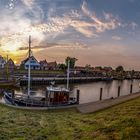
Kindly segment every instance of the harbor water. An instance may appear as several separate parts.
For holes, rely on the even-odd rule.
[[[71,84],[70,87],[71,90],[73,95],[71,95],[76,97],[76,92],[78,88],[80,91],[80,104],[92,102],[98,101],[100,98],[100,90],[102,87],[102,99],[105,99],[114,98],[118,96],[118,88],[120,85],[120,96],[122,96],[130,94],[130,88],[132,83],[133,85],[133,87],[132,92],[134,93],[139,91],[140,90],[139,83],[140,85],[140,80],[132,80],[134,81],[129,80],[117,81],[119,80],[115,80],[107,82],[103,81],[96,82],[81,84]],[[46,92],[46,89],[47,85],[45,86],[34,86],[33,85],[32,90],[37,91],[32,93],[32,96],[44,96]],[[15,94],[26,94],[27,92],[27,87],[19,87],[21,88],[12,89],[7,89],[9,90],[14,90]],[[66,87],[66,85],[65,85],[59,85],[57,86]],[[3,94],[1,92],[0,97],[2,99]],[[1,87],[1,91],[6,90],[8,90],[6,89],[2,89]]]

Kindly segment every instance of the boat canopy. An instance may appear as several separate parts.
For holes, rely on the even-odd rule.
[[[52,92],[70,92],[68,89],[59,87],[55,87],[49,86],[51,87],[47,87],[47,91]]]

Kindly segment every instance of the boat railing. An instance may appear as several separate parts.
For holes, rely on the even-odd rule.
[[[52,106],[61,106],[70,104],[70,102],[69,101],[59,102],[49,102],[49,105],[47,100],[39,101],[41,100],[34,100],[29,98],[27,99],[19,98],[15,98],[15,101],[20,101],[20,102],[25,104],[29,106],[43,106],[47,107]]]
[[[46,106],[47,104],[47,102],[43,101],[35,100],[29,99],[25,99],[25,100],[21,98],[15,98],[15,101],[20,101],[22,103],[33,106],[35,105],[42,106]]]

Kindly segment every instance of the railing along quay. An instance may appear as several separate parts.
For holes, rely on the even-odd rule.
[[[31,84],[34,85],[51,84],[50,83],[51,81],[55,81],[56,84],[61,84],[66,83],[67,79],[66,77],[50,77],[44,78],[34,77],[32,78],[31,79]],[[104,81],[109,80],[105,77],[70,77],[69,80],[70,83],[76,83],[89,82],[100,81]],[[28,81],[27,78],[21,78],[20,81],[20,85],[26,85]]]

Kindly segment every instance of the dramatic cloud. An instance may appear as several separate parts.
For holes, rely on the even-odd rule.
[[[72,10],[60,16],[50,16],[50,13],[48,13],[48,17],[47,21],[42,23],[43,18],[45,13],[44,13],[43,9],[39,6],[35,0],[22,0],[23,5],[25,9],[23,9],[20,7],[16,7],[13,11],[6,15],[3,13],[8,13],[8,10],[4,10],[1,14],[1,16],[0,16],[2,20],[0,28],[1,31],[0,36],[1,36],[0,43],[3,47],[5,51],[11,50],[11,47],[13,43],[15,47],[14,51],[15,50],[21,47],[25,47],[25,43],[23,41],[29,34],[34,36],[32,37],[36,39],[35,43],[39,44],[44,40],[46,40],[46,37],[53,36],[58,36],[62,34],[67,30],[70,28],[74,28],[73,29],[86,37],[93,37],[91,36],[97,37],[99,33],[104,32],[107,30],[109,30],[117,28],[120,24],[120,22],[110,14],[104,13],[104,20],[100,20],[97,16],[88,9],[86,1],[84,1],[81,7],[81,9],[83,13],[79,13],[81,12],[77,10]],[[89,21],[85,20],[84,16],[86,16],[90,19],[93,21]],[[28,16],[24,16],[28,14],[27,13],[32,15],[32,16],[31,20]],[[12,0],[11,3],[16,4]],[[20,45],[18,48],[18,44]]]
[[[122,9],[117,9],[116,3],[123,4],[122,0],[114,1],[114,6],[108,2],[99,1],[100,4],[98,4],[97,0],[36,0],[0,0],[0,17],[1,21],[0,26],[0,49],[1,53],[12,55],[16,58],[21,60],[26,53],[28,48],[28,36],[31,35],[32,37],[32,48],[34,53],[36,57],[42,59],[47,57],[46,54],[50,56],[54,56],[56,60],[61,56],[63,60],[65,56],[71,55],[77,57],[81,59],[81,63],[89,63],[94,64],[95,60],[101,64],[109,62],[115,65],[117,60],[117,65],[121,62],[120,58],[122,58],[126,54],[133,52],[127,48],[132,48],[139,45],[139,36],[128,34],[136,31],[139,33],[139,19],[134,16],[132,18],[127,10],[128,8]],[[131,10],[131,4],[136,4],[134,0],[128,0],[127,5]],[[106,9],[106,3],[108,6],[112,5],[117,10],[112,10],[113,8]],[[113,44],[110,45],[106,44],[109,42]],[[125,37],[126,42],[123,42]],[[135,43],[132,43],[132,38]],[[134,14],[135,11],[130,13]],[[139,52],[137,52],[132,55],[134,55]],[[133,3],[129,2],[133,1]],[[88,50],[90,47],[90,51]],[[128,49],[121,49],[126,48]]]
[[[113,41],[114,40],[117,40],[118,41],[123,39],[119,36],[112,36]]]
[[[134,30],[138,27],[138,24],[134,22],[133,22],[129,24],[133,31]]]
[[[32,9],[33,5],[35,4],[35,0],[22,0],[22,1],[27,7]]]
[[[78,50],[84,49],[88,49],[88,47],[84,44],[78,43],[80,42],[72,43],[66,43],[68,44],[60,43],[46,43],[42,42],[47,45],[41,45],[32,47],[32,50],[39,50],[51,48],[55,48],[66,49],[70,49],[77,50],[80,49]],[[23,50],[28,50],[28,47],[21,47],[17,50],[25,51]]]
[[[121,24],[118,19],[113,16],[113,15],[108,13],[104,13],[104,20],[100,20],[99,17],[98,19],[95,13],[90,12],[87,6],[87,2],[85,0],[82,5],[82,10],[86,16],[87,15],[92,21],[92,25],[90,25],[90,27],[94,27],[95,30],[94,30],[93,34],[98,33],[99,33],[103,32],[107,30],[111,30],[116,28],[121,25]],[[90,33],[91,35],[91,31],[90,29],[88,30]]]

